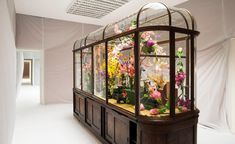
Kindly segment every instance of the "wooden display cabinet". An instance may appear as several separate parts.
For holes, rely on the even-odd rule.
[[[74,87],[73,85],[74,116],[92,132],[93,132],[102,143],[111,144],[197,144],[197,127],[199,112],[195,105],[195,82],[196,74],[195,70],[196,66],[196,36],[200,34],[196,29],[194,17],[186,10],[168,7],[164,4],[160,3],[152,3],[144,6],[136,13],[118,22],[106,26],[98,30],[75,42],[73,53],[73,65]]]

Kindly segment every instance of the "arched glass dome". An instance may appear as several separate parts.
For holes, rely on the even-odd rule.
[[[186,29],[192,30],[196,30],[196,25],[194,20],[190,13],[186,9],[171,7],[167,7],[165,4],[161,3],[149,3],[141,8],[138,12],[131,15],[119,21],[105,26],[91,33],[85,37],[79,40],[76,45],[82,47],[111,37],[128,31],[134,30],[138,28],[152,26],[169,26]]]
[[[86,45],[88,45],[102,40],[103,38],[104,27],[103,27],[99,29],[93,32],[92,32],[89,34],[88,35],[86,39]]]
[[[193,21],[194,21],[191,15],[187,10],[183,9],[176,8],[172,7],[169,8],[165,5],[161,3],[151,3],[142,7],[140,11],[139,12],[138,21],[138,25],[139,27],[152,26],[162,26],[162,25],[166,26],[166,25],[178,27],[187,29],[191,29],[194,30],[194,25]]]
[[[105,35],[104,35],[105,37],[104,38],[112,37],[112,36],[125,32],[135,29],[136,27],[137,13],[134,14],[129,16],[115,23],[108,25],[106,29],[105,30]]]

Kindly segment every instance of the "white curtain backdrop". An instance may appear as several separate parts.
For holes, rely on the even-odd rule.
[[[16,89],[17,97],[19,96],[21,89],[22,80],[23,76],[24,62],[24,58],[23,51],[17,51],[16,58]]]
[[[228,60],[230,49],[230,39],[234,36],[235,28],[235,16],[234,18],[235,10],[234,8],[235,4],[235,0],[191,0],[178,6],[189,10],[193,15],[197,21],[198,29],[201,32],[198,38],[197,45],[198,43],[197,50],[197,105],[200,111],[199,123],[206,126],[219,130],[224,131],[229,131],[231,122],[231,105],[229,102],[230,98],[227,94],[227,82],[229,79],[227,78],[228,72]]]

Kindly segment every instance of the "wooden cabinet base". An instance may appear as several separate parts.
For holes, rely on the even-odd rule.
[[[167,118],[159,120],[150,119],[146,117],[137,117],[135,120],[113,109],[109,106],[104,103],[97,102],[96,100],[79,94],[75,94],[74,101],[74,116],[84,125],[92,132],[93,132],[98,139],[104,144],[197,144],[197,129],[198,115],[199,111],[197,110],[183,114],[176,115],[174,118]]]
[[[137,143],[140,144],[155,144],[153,143],[160,144],[197,144],[197,129],[198,113],[199,112],[195,111],[195,115],[192,115],[192,117],[180,119],[176,119],[161,121],[150,122],[142,121],[140,120],[137,125],[138,129]]]

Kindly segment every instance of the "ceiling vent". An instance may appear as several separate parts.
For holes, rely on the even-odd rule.
[[[131,0],[74,0],[70,6],[67,11],[67,13],[77,15],[89,17],[96,18],[100,18],[106,15],[120,7],[125,4],[129,2]]]

